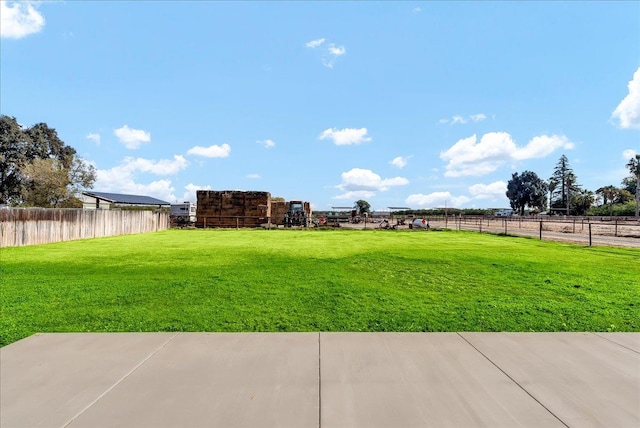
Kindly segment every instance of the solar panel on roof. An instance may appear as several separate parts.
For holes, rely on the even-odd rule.
[[[114,203],[141,205],[170,205],[170,203],[159,199],[147,196],[139,195],[135,195],[121,194],[105,192],[84,192],[84,194],[91,197],[95,197]]]

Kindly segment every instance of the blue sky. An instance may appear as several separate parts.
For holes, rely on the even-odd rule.
[[[455,207],[509,207],[504,191],[513,171],[531,170],[547,180],[560,156],[566,154],[582,186],[591,190],[610,184],[618,185],[627,174],[625,163],[640,150],[640,2],[337,2],[77,1],[23,2],[1,1],[0,113],[16,117],[24,127],[43,121],[57,130],[60,137],[99,171],[94,190],[154,196],[171,202],[195,199],[195,189],[269,191],[274,196],[311,201],[316,211],[349,204],[366,198],[376,210],[399,205],[414,208]]]

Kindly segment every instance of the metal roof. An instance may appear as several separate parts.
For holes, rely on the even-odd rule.
[[[87,191],[82,194],[112,203],[119,204],[144,205],[170,205],[170,203],[162,200],[147,196],[111,193],[103,192],[89,192]]]

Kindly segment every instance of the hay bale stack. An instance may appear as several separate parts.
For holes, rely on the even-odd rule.
[[[223,228],[246,227],[258,227],[262,224],[269,222],[271,215],[271,194],[267,192],[251,191],[247,192],[239,191],[219,191],[199,190],[197,196],[196,227],[218,227]]]
[[[288,210],[289,206],[288,202],[282,201],[271,201],[271,220],[272,224],[276,225],[280,225],[284,224],[284,215]]]

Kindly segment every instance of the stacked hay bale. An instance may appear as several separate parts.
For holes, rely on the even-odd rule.
[[[247,227],[257,227],[270,221],[271,213],[271,196],[269,192],[251,191],[247,192],[239,191],[221,191],[199,190],[197,196],[196,227],[217,227],[224,228]]]
[[[273,225],[280,225],[284,224],[284,220],[285,212],[287,212],[289,208],[289,203],[284,201],[271,201],[271,221]]]

